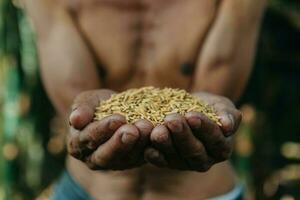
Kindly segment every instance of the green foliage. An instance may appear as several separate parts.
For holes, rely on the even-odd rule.
[[[14,199],[18,197],[22,197],[22,199],[32,199],[58,175],[63,166],[63,154],[53,155],[48,152],[47,146],[51,133],[50,123],[53,116],[53,109],[44,91],[38,75],[38,66],[36,49],[34,35],[26,17],[23,15],[23,11],[14,6],[10,0],[0,0],[0,7],[1,12],[0,23],[0,108],[0,149],[0,199]]]

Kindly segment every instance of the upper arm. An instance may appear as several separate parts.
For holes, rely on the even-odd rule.
[[[28,14],[32,20],[35,29],[37,34],[37,43],[40,65],[40,70],[43,83],[50,98],[57,111],[64,115],[66,114],[75,96],[79,93],[86,90],[98,88],[100,87],[100,82],[95,63],[89,51],[76,28],[71,17],[64,7],[53,0],[23,0]]]
[[[231,0],[221,2],[219,10],[215,20],[211,27],[203,44],[201,51],[198,56],[196,72],[191,90],[196,91],[203,90],[225,96],[233,100],[238,100],[244,89],[252,69],[253,61],[255,53],[257,37],[262,14],[265,6],[265,1],[257,0],[245,0],[237,1]]]

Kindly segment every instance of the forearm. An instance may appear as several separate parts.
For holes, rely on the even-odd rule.
[[[245,1],[222,1],[219,10],[219,12],[203,45],[202,50],[198,58],[194,81],[191,88],[192,91],[206,91],[225,96],[236,102],[243,92],[252,69],[259,29],[260,24],[265,5],[265,1],[243,0]]]

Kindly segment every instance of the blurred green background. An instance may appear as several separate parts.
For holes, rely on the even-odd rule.
[[[236,149],[232,159],[234,165],[247,188],[247,199],[272,199],[293,200],[300,199],[300,128],[299,123],[300,117],[300,0],[274,0],[269,2],[264,18],[260,35],[255,65],[252,76],[244,95],[238,104],[244,115],[244,119],[236,139]],[[0,0],[0,199],[11,200],[34,199],[52,183],[59,175],[63,168],[65,152],[63,144],[63,127],[55,114],[42,86],[38,73],[38,63],[34,36],[29,22],[16,1]]]

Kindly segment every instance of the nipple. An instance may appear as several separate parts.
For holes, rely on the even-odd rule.
[[[186,76],[188,76],[192,75],[195,69],[195,65],[190,63],[183,63],[182,65],[181,63],[180,69],[181,73]]]

